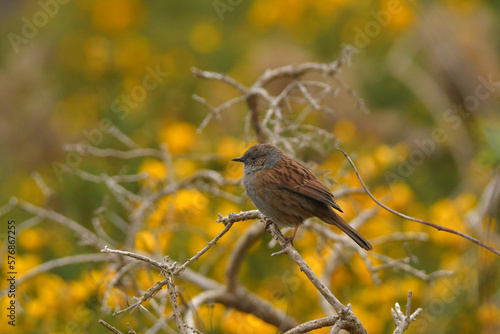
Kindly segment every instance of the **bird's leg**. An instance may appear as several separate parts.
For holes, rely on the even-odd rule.
[[[264,218],[265,226],[265,230],[267,231],[269,227],[269,226],[272,222],[271,220],[266,217]]]
[[[285,239],[287,240],[287,244],[289,241],[293,247],[294,246],[293,241],[294,239],[298,229],[301,223],[300,221],[295,227],[291,236],[292,237],[285,237]]]

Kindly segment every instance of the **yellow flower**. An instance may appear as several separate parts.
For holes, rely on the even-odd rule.
[[[222,138],[219,142],[217,146],[217,154],[221,156],[222,158],[226,160],[234,158],[240,156],[241,154],[240,152],[244,149],[242,143],[238,140],[233,137],[227,137],[227,136]]]
[[[151,253],[155,252],[157,245],[157,240],[154,234],[148,231],[141,231],[136,235],[135,242],[135,248],[140,251],[144,251],[150,253]]]
[[[119,32],[127,29],[138,20],[141,12],[141,8],[138,1],[134,0],[97,0],[93,2],[93,22],[97,29],[106,32]]]
[[[366,266],[363,260],[358,256],[353,256],[351,266],[353,269],[356,281],[359,283],[366,285],[372,284],[372,278],[371,273]]]
[[[196,190],[190,189],[181,189],[176,195],[174,201],[174,205],[177,210],[181,212],[192,211],[197,211],[205,209],[208,204],[208,199],[203,194]]]
[[[144,172],[149,174],[150,178],[144,179],[143,183],[145,187],[153,187],[157,185],[162,181],[165,180],[166,176],[168,175],[168,171],[166,167],[165,163],[152,158],[145,158],[139,168],[139,172]]]
[[[101,36],[91,36],[85,40],[84,46],[84,50],[86,57],[86,63],[87,72],[95,77],[100,77],[107,68],[109,63],[110,53],[108,40]]]
[[[383,333],[384,322],[380,320],[382,320],[380,315],[376,313],[371,310],[367,310],[358,306],[354,305],[353,310],[355,314],[363,325],[368,333],[373,333],[371,334],[379,333]],[[378,308],[381,309],[383,308]]]
[[[395,158],[395,154],[394,150],[387,145],[383,144],[385,145],[378,145],[375,149],[374,156],[378,164],[383,168],[384,168],[391,164],[392,162]]]
[[[249,19],[252,24],[257,27],[266,27],[274,24],[283,26],[284,27],[290,27],[294,28],[295,26],[303,16],[304,12],[306,9],[306,2],[299,0],[270,0],[266,1],[256,1],[249,12]],[[286,8],[286,10],[282,9]]]
[[[35,229],[31,228],[23,231],[20,235],[20,237],[18,240],[20,248],[21,247],[27,251],[36,251],[45,245],[46,240],[44,231],[40,229]]]
[[[408,27],[414,23],[415,19],[414,13],[414,9],[409,7],[409,5],[403,1],[399,1],[395,2],[394,0],[384,0],[381,4],[380,11],[384,11],[384,13],[388,13],[388,17],[390,18],[385,20],[389,22],[388,26],[393,29],[397,31],[402,30]]]
[[[478,314],[479,320],[483,326],[496,326],[497,329],[500,324],[500,308],[496,305],[492,303],[488,303],[481,305],[478,311]]]
[[[18,184],[18,196],[24,200],[29,201],[34,204],[41,204],[44,198],[41,191],[38,187],[35,182],[32,178],[25,178]]]
[[[163,128],[160,134],[160,141],[166,143],[170,152],[173,153],[184,153],[188,151],[192,148],[195,143],[196,139],[196,130],[194,126],[188,123],[182,122],[175,122],[170,124]]]
[[[146,66],[149,66],[151,54],[150,49],[150,44],[147,38],[139,35],[126,36],[128,37],[122,39],[116,44],[114,52],[114,60],[118,67],[123,70],[134,70],[140,74],[140,79],[142,79],[146,70]],[[142,81],[137,81],[137,77],[134,75],[131,79],[125,80],[124,88],[128,93],[135,85],[142,85]]]
[[[324,261],[316,251],[314,248],[306,249],[303,253],[303,257],[306,262],[319,277],[322,273],[325,265]]]
[[[155,280],[161,279],[161,274],[157,271],[153,269],[152,271],[150,268],[139,268],[135,273],[136,283],[137,281],[138,286],[143,287],[148,287],[155,283]],[[156,275],[155,277],[156,273],[158,273],[157,276]]]
[[[460,230],[464,228],[464,224],[463,219],[458,213],[456,208],[452,200],[446,198],[437,201],[431,208],[431,217],[433,223],[457,230]]]
[[[337,121],[334,127],[334,135],[342,142],[346,143],[351,141],[354,139],[356,132],[356,128],[355,124],[348,120],[339,120],[341,121]]]
[[[39,256],[33,253],[28,253],[25,255],[21,256],[17,256],[16,261],[16,268],[19,275],[21,275],[41,264],[41,260]]]
[[[226,313],[223,319],[222,324],[222,328],[224,333],[231,333],[237,334],[241,333],[252,334],[257,334],[276,333],[276,328],[273,326],[250,314],[238,312],[240,311],[231,310]]]
[[[230,161],[227,164],[225,169],[223,173],[224,177],[226,177],[230,179],[239,179],[243,177],[243,168],[241,164]]]
[[[472,209],[473,209],[476,203],[477,199],[476,195],[472,193],[462,193],[455,199],[455,203],[457,208],[461,214],[465,214]]]
[[[188,251],[190,255],[188,256],[192,256],[204,248],[210,240],[209,241],[207,237],[198,235],[199,234],[194,234],[190,236],[188,244]]]
[[[219,47],[221,38],[219,29],[212,24],[206,23],[199,23],[194,26],[190,32],[189,37],[189,42],[192,48],[196,51],[203,54],[208,54],[213,52]]]
[[[202,323],[207,327],[209,326],[214,329],[219,328],[226,309],[223,305],[215,303],[216,304],[206,304],[199,307],[196,309],[198,321]]]
[[[255,1],[252,7],[249,12],[249,20],[253,26],[261,28],[266,27],[276,22],[280,14],[280,12],[276,6],[271,6],[269,1]]]
[[[341,10],[341,6],[342,7],[349,3],[349,0],[318,0],[311,2],[311,3],[319,15],[330,18]]]
[[[179,178],[185,178],[191,175],[195,172],[197,167],[194,161],[193,160],[185,159],[178,159],[174,164],[174,171],[175,175]]]
[[[93,291],[92,288],[87,285],[85,281],[74,281],[69,283],[70,287],[69,288],[69,294],[71,299],[73,303],[78,305],[87,300],[90,294]]]
[[[167,223],[172,218],[173,214],[171,209],[172,201],[172,196],[168,196],[163,198],[158,201],[154,210],[147,218],[147,224],[148,228],[156,228],[162,225]]]
[[[59,303],[64,303],[67,296],[65,291],[67,290],[66,283],[62,278],[54,274],[49,274],[45,273],[36,277],[35,278],[36,285],[39,287],[37,291],[38,298],[45,301],[46,315],[49,314],[46,312],[51,312],[56,310]]]
[[[366,155],[359,158],[356,164],[360,174],[364,180],[365,181],[370,178],[374,176],[377,170],[377,167],[374,158],[371,156],[366,156]]]
[[[399,182],[392,184],[391,189],[392,193],[391,202],[391,207],[394,209],[405,209],[413,200],[413,194],[411,190],[407,184]]]
[[[47,307],[46,303],[42,299],[38,298],[32,298],[27,301],[25,306],[27,315],[34,318],[38,319],[42,318],[45,314]]]

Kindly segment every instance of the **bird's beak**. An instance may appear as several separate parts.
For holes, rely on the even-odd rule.
[[[231,159],[231,161],[244,162],[244,161],[243,157],[239,157],[237,158]]]

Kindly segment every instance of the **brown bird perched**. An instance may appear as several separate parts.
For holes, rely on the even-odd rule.
[[[295,227],[292,235],[289,239],[292,243],[299,226],[306,218],[316,217],[329,224],[337,226],[361,247],[366,250],[371,250],[372,247],[369,242],[343,220],[332,208],[343,212],[335,202],[333,194],[305,167],[287,155],[278,147],[268,144],[260,144],[250,147],[243,156],[231,160],[242,162],[244,166],[244,176],[243,181],[245,189],[252,202],[267,218],[281,227]]]

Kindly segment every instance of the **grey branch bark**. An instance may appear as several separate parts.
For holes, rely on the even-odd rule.
[[[406,315],[402,312],[399,303],[395,303],[395,309],[391,309],[392,316],[396,325],[396,329],[394,330],[393,334],[401,334],[408,328],[412,321],[415,321],[417,316],[423,310],[419,307],[415,312],[411,313],[411,305],[412,293],[411,289],[408,293],[406,309]]]

